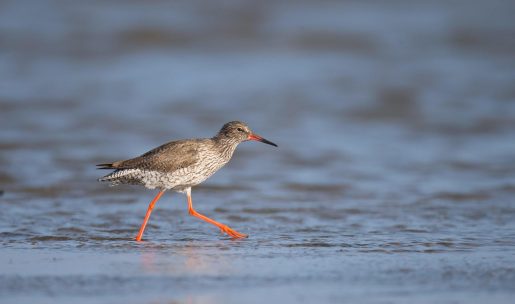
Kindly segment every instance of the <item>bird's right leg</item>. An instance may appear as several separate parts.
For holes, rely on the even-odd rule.
[[[193,208],[191,196],[191,189],[187,189],[186,193],[187,195],[188,204],[188,208],[189,214],[193,216],[201,219],[207,222],[216,226],[223,232],[234,238],[244,238],[248,237],[248,235],[240,233],[234,230],[228,226],[211,219],[199,213]]]

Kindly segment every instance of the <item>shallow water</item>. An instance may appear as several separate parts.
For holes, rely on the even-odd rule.
[[[280,303],[509,303],[515,292],[515,89],[515,5],[507,1],[446,1],[429,3],[416,1],[362,2],[317,1],[233,2],[215,5],[210,2],[75,2],[5,1],[0,6],[0,293],[5,303],[261,303],[265,301]],[[167,192],[156,206],[142,243],[132,242],[154,191],[126,186],[111,188],[95,181],[105,172],[96,170],[94,164],[132,157],[172,139],[212,136],[227,120],[244,120],[259,134],[280,145],[278,149],[257,143],[242,143],[230,164],[192,192],[195,209],[251,236],[244,240],[229,240],[210,225],[188,216],[185,195]]]

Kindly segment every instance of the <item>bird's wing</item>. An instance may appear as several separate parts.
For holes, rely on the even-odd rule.
[[[204,140],[180,140],[167,143],[147,152],[140,156],[132,159],[115,162],[111,164],[111,168],[116,169],[138,169],[158,171],[163,172],[171,172],[190,166],[198,161],[198,142]]]

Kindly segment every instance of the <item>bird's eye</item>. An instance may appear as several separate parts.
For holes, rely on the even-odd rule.
[[[240,127],[239,127],[236,129],[240,132],[244,132],[244,130]]]

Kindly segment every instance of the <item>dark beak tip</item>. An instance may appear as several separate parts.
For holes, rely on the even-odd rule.
[[[272,142],[265,139],[265,140],[262,141],[263,143],[271,145],[275,147],[278,147],[278,145]]]

